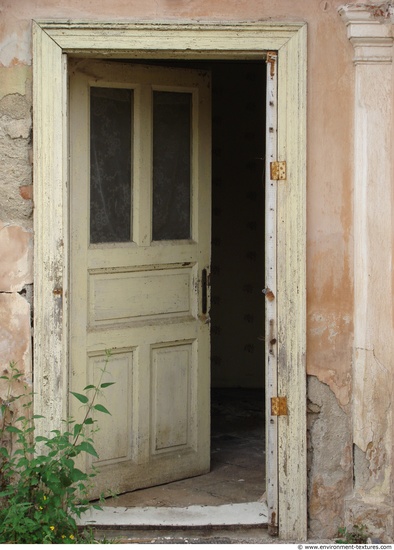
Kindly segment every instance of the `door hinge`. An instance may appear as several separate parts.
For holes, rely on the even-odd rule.
[[[286,165],[286,161],[275,161],[270,163],[270,179],[273,180],[286,180],[287,174]]]
[[[283,396],[281,397],[272,397],[271,400],[271,416],[287,416],[288,412],[287,411],[287,398]]]
[[[277,53],[276,51],[268,51],[267,54],[266,60],[267,64],[270,64],[270,74],[271,78],[273,78],[275,74],[275,66],[277,59],[278,54]]]

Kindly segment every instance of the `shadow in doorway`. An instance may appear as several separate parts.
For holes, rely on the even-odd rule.
[[[207,505],[216,506],[226,504],[258,501],[265,490],[265,452],[264,429],[264,390],[252,389],[212,389],[211,471],[207,474],[167,484],[123,494],[116,498],[106,499],[106,506],[122,506],[126,507],[149,506],[184,507],[192,505]]]

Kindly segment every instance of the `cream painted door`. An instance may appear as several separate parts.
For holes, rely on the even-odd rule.
[[[70,64],[70,271],[70,390],[80,392],[87,385],[98,381],[105,359],[105,349],[113,349],[105,381],[115,381],[100,400],[112,415],[98,415],[100,431],[93,436],[100,459],[94,462],[100,471],[91,497],[108,490],[122,492],[209,472],[210,442],[209,290],[210,242],[210,82],[208,73],[118,62],[75,60]],[[68,408],[73,416],[81,415],[79,403],[71,397]]]

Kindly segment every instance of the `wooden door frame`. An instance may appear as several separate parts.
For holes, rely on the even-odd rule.
[[[112,23],[52,20],[48,21],[33,21],[33,90],[35,242],[34,365],[35,413],[45,415],[45,430],[58,428],[67,414],[69,329],[69,266],[67,60],[68,56],[140,59],[264,59],[266,51],[278,51],[278,159],[287,162],[287,180],[277,184],[277,331],[276,337],[278,374],[276,394],[287,397],[287,415],[278,418],[278,486],[279,536],[283,539],[305,540],[307,533],[306,410],[306,103],[306,23],[300,23]]]

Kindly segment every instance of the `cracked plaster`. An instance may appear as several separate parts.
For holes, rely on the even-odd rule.
[[[26,380],[31,382],[31,363],[32,359],[31,352],[30,309],[30,305],[23,297],[16,293],[0,293],[0,371],[8,367],[10,362],[15,362],[19,370],[25,373]]]
[[[355,358],[355,376],[353,397],[354,403],[354,443],[364,452],[370,474],[369,480],[363,489],[375,492],[378,488],[389,493],[389,476],[391,472],[390,462],[387,457],[390,456],[389,448],[391,441],[389,435],[392,422],[392,373],[378,358],[374,349],[363,349],[357,348]]]
[[[1,253],[0,274],[0,292],[20,292],[24,286],[33,283],[33,236],[31,231],[26,230],[19,226],[5,224],[0,222],[0,249]]]
[[[322,383],[317,377],[308,376],[308,482],[309,504],[309,527],[311,536],[334,537],[343,520],[344,512],[344,499],[351,493],[353,464],[350,418],[340,406],[334,393],[327,384]]]
[[[0,201],[0,221],[5,222],[10,222],[28,227],[32,227],[32,211],[33,205],[32,200],[25,200],[20,190],[32,185],[32,155],[31,146],[32,118],[31,114],[32,108],[31,69],[24,67],[18,67],[14,69],[0,67]]]

